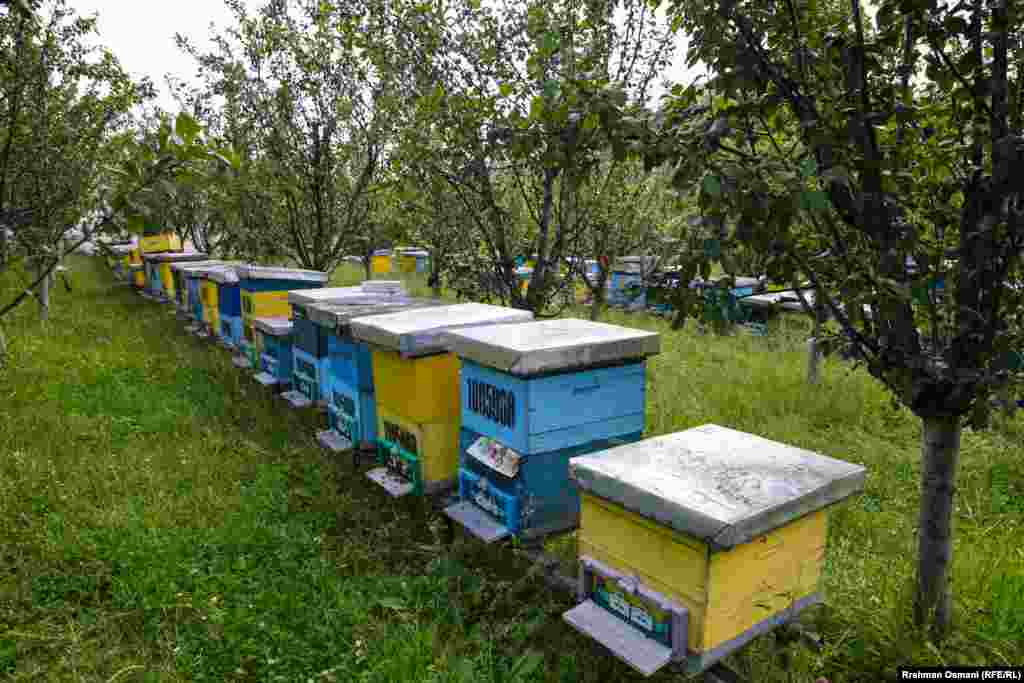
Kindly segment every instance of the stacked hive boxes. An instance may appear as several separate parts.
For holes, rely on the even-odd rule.
[[[408,310],[352,320],[352,337],[371,345],[373,374],[377,403],[379,452],[385,466],[371,471],[368,476],[394,495],[441,493],[457,484],[458,450],[461,410],[459,395],[459,360],[447,348],[445,333],[460,328],[499,323],[524,322],[533,319],[531,312],[481,304],[461,304]]]
[[[345,302],[354,303],[366,303],[382,296],[392,298],[405,295],[400,282],[381,293],[360,286],[289,292],[288,299],[292,309],[292,318],[294,323],[293,348],[294,362],[292,383],[295,389],[290,399],[294,405],[302,406],[323,401],[326,394],[329,356],[328,343],[328,330],[310,319],[309,310],[313,305]]]
[[[218,318],[217,333],[222,343],[227,347],[233,349],[238,347],[242,339],[241,295],[239,281],[235,267],[228,267],[209,272],[207,279],[216,289]]]
[[[257,367],[260,361],[253,320],[259,317],[291,317],[291,309],[288,299],[288,291],[293,290],[321,288],[329,277],[324,272],[296,269],[254,266],[240,266],[237,270],[241,292],[241,305],[243,332],[240,348],[245,361],[249,367]]]
[[[569,478],[569,458],[640,439],[644,430],[646,358],[659,352],[659,334],[576,319],[560,319],[508,325],[481,326],[448,334],[450,349],[461,359],[461,467],[459,473],[460,502],[446,509],[447,514],[487,543],[511,535],[530,539],[577,526],[580,500]]]
[[[182,251],[181,239],[172,233],[164,233],[141,237],[139,241],[139,248],[144,267],[144,279],[143,292],[149,297],[161,299],[165,298],[165,292],[161,282],[161,274],[159,264],[152,257],[157,254]]]
[[[351,334],[351,320],[369,316],[396,312],[409,309],[444,305],[440,300],[419,299],[381,300],[367,304],[317,304],[309,307],[309,318],[327,333],[328,357],[325,392],[328,411],[328,429],[318,435],[318,440],[326,447],[336,450],[344,450],[355,444],[365,448],[377,441],[377,415],[371,351],[367,344],[355,340]]]
[[[569,471],[582,492],[582,513],[577,539],[581,562],[580,597],[583,602],[563,616],[574,627],[602,643],[623,660],[648,676],[671,661],[685,661],[688,672],[699,672],[819,599],[818,587],[827,536],[827,507],[863,489],[866,470],[862,467],[716,425],[704,426],[572,459]]]
[[[164,252],[147,255],[154,273],[155,291],[151,293],[157,298],[172,303],[176,301],[177,289],[173,268],[173,264],[203,262],[209,260],[206,254],[199,252]]]
[[[188,276],[191,270],[213,265],[221,265],[223,261],[210,260],[195,262],[173,263],[170,268],[174,287],[174,298],[179,311],[186,318],[194,318],[194,307],[190,295]]]

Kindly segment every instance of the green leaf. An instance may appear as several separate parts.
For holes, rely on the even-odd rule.
[[[719,259],[721,256],[721,244],[719,240],[714,238],[709,238],[704,240],[704,252],[707,257],[711,259]]]
[[[539,120],[543,117],[544,109],[544,102],[542,97],[534,97],[531,102],[530,111],[530,118],[534,120]]]
[[[406,609],[406,605],[400,599],[385,596],[385,597],[378,598],[377,603],[382,607],[396,611],[401,611]]]
[[[201,126],[192,116],[184,112],[178,114],[175,123],[175,132],[185,143],[190,144],[195,140],[197,135],[201,132]]]
[[[560,42],[558,34],[554,32],[550,32],[545,34],[542,47],[545,51],[551,53],[557,50]]]
[[[820,191],[802,191],[800,195],[801,208],[808,210],[828,210],[830,203],[827,194]]]
[[[809,178],[815,174],[817,167],[816,162],[814,158],[806,158],[800,165],[800,172],[802,177]]]
[[[531,650],[523,654],[516,662],[513,666],[511,672],[511,678],[518,681],[527,680],[543,663],[543,657],[540,653]]]
[[[511,95],[513,91],[513,86],[507,83],[503,83],[499,88],[500,93],[503,97],[507,97]]]
[[[560,86],[558,82],[553,80],[549,80],[544,83],[543,90],[545,96],[551,99],[553,99],[557,97],[560,91]]]
[[[718,177],[709,173],[703,178],[702,188],[705,193],[713,197],[718,197],[721,193],[721,183]]]

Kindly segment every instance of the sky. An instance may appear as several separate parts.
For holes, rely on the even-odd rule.
[[[159,91],[158,103],[162,108],[173,111],[176,107],[165,84],[164,74],[169,73],[185,81],[194,81],[196,68],[192,59],[181,52],[174,43],[175,32],[186,36],[201,50],[209,46],[210,26],[211,22],[220,29],[231,23],[231,14],[220,0],[175,0],[171,2],[161,2],[157,0],[67,0],[67,4],[81,15],[98,14],[99,41],[111,49],[126,70],[136,77],[149,76]],[[685,50],[677,48],[675,63],[666,76],[671,80],[690,82],[695,74],[685,70]],[[266,0],[243,0],[253,11]]]

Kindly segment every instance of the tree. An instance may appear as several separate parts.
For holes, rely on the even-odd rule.
[[[796,271],[805,272],[839,328],[840,339],[864,359],[867,370],[922,421],[922,480],[914,618],[937,638],[948,632],[952,610],[949,578],[956,469],[962,426],[982,424],[992,388],[1010,376],[1003,359],[1021,345],[1022,292],[1006,284],[1018,272],[1024,237],[1021,196],[1023,164],[1021,15],[1004,2],[987,5],[979,0],[948,4],[886,0],[877,8],[877,31],[867,25],[860,0],[816,10],[810,3],[724,0],[710,4],[679,0],[672,7],[677,26],[691,32],[691,62],[702,61],[713,70],[711,109],[697,114],[695,88],[676,87],[662,122],[649,115],[642,126],[615,125],[623,113],[604,95],[609,126],[645,150],[649,165],[671,162],[677,186],[698,185],[703,213],[724,228],[727,216],[735,220],[735,229],[718,237],[754,245],[769,256],[768,273],[789,280]],[[800,143],[788,150],[778,144],[784,133]]]

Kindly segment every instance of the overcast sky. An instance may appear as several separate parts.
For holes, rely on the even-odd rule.
[[[174,106],[165,84],[164,75],[169,73],[184,80],[195,80],[195,63],[178,50],[174,43],[174,33],[180,33],[190,38],[195,45],[204,48],[209,45],[210,23],[222,28],[231,23],[231,15],[220,0],[175,0],[168,2],[153,0],[66,0],[81,15],[99,14],[100,41],[112,50],[127,71],[138,77],[149,76],[160,91],[160,106],[173,111]],[[691,81],[693,76],[684,69],[685,52],[680,45],[677,49],[675,65],[668,75],[669,79]],[[266,0],[244,0],[251,10],[259,6]]]

